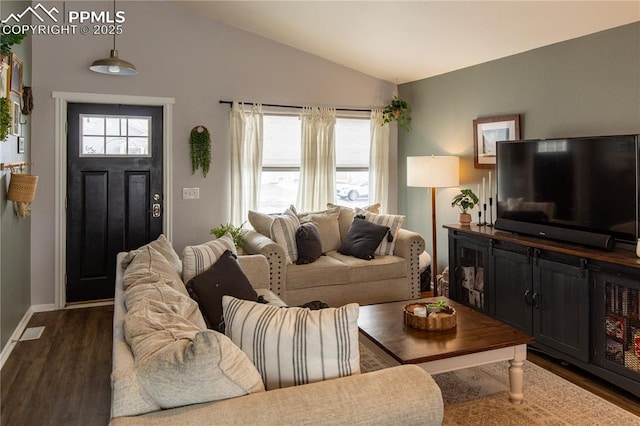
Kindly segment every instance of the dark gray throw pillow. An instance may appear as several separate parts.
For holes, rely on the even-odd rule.
[[[316,225],[310,222],[301,225],[296,232],[296,241],[298,252],[298,258],[295,264],[308,264],[313,262],[319,258],[322,254],[322,245],[318,229]]]
[[[338,251],[343,254],[348,255],[367,260],[374,259],[374,253],[382,240],[389,231],[389,227],[384,226],[369,222],[356,215],[348,231],[344,242]]]
[[[221,331],[220,326],[223,322],[222,298],[225,294],[240,299],[254,301],[258,301],[258,295],[241,268],[234,254],[226,250],[217,262],[204,272],[191,279],[186,286],[190,295],[198,304],[211,329]]]

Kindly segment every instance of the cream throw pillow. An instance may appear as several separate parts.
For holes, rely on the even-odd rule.
[[[380,225],[389,227],[392,238],[390,242],[388,236],[384,237],[375,252],[375,254],[382,255],[393,255],[394,253],[395,244],[398,232],[401,227],[404,220],[405,216],[399,215],[375,214],[359,208],[355,208],[355,215],[363,215],[367,221]]]
[[[124,335],[134,354],[136,375],[146,393],[163,409],[231,398],[265,390],[259,373],[244,353],[225,336],[212,330],[202,330],[161,302],[146,299],[134,305],[124,319]]]
[[[322,251],[324,253],[340,248],[341,242],[340,231],[338,219],[340,214],[340,207],[337,206],[320,212],[297,213],[292,205],[291,208],[296,214],[301,224],[306,223],[313,223],[318,229],[321,241]]]
[[[263,382],[268,390],[298,385],[361,373],[358,340],[358,324],[359,306],[354,303],[338,308],[328,308],[314,311],[304,308],[284,308],[237,299],[230,296],[223,296],[223,313],[226,325],[225,334],[247,354],[262,376]]]
[[[286,255],[286,263],[289,264],[295,263],[298,257],[296,238],[296,231],[300,225],[300,221],[291,209],[287,209],[283,214],[274,218],[270,228],[271,239],[283,247]]]
[[[270,214],[266,214],[254,211],[248,210],[248,220],[253,229],[265,236],[271,238],[270,230],[273,218],[278,215]]]
[[[349,229],[353,221],[354,217],[354,209],[348,207],[335,205],[331,203],[327,203],[327,208],[332,208],[339,207],[339,215],[338,219],[341,241],[344,241],[347,235]],[[373,213],[379,213],[380,205],[381,204],[377,203],[372,205],[364,207],[363,210],[369,211]]]
[[[183,252],[183,272],[182,274],[184,283],[188,283],[193,277],[200,274],[210,268],[222,255],[227,250],[231,251],[234,255],[238,255],[236,249],[233,239],[230,234],[226,234],[219,238],[197,246],[186,246]]]

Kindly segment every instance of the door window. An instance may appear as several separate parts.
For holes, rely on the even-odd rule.
[[[80,114],[80,157],[87,157],[99,156],[104,157],[118,157],[122,156],[133,157],[151,157],[151,117],[141,116],[124,116]]]

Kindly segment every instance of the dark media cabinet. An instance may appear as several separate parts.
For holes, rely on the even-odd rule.
[[[449,297],[523,330],[535,337],[536,341],[531,346],[592,373],[640,397],[640,261],[634,250],[620,249],[605,251],[533,237],[519,235],[474,224],[470,226],[448,225],[450,275],[449,280]]]

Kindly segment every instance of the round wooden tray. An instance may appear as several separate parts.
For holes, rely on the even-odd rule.
[[[457,322],[456,320],[457,316],[455,310],[451,306],[447,307],[452,313],[440,312],[431,313],[426,317],[417,316],[413,314],[414,309],[418,307],[425,307],[428,305],[424,303],[415,303],[404,306],[404,323],[408,326],[419,329],[433,331],[439,331],[448,330],[456,327]]]

